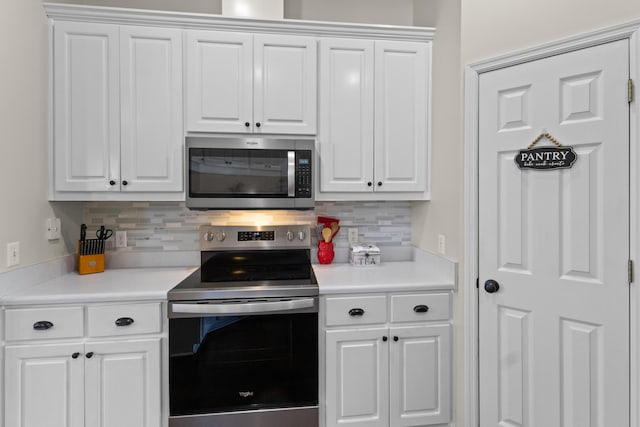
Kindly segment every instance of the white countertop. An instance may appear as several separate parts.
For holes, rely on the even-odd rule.
[[[176,268],[136,268],[108,269],[101,273],[81,275],[76,272],[69,273],[33,286],[28,286],[11,292],[3,296],[1,300],[3,305],[48,304],[79,303],[156,300],[166,300],[167,292],[194,271],[195,267],[178,267]]]
[[[452,261],[424,251],[415,250],[413,261],[383,262],[379,266],[359,267],[354,267],[347,263],[322,265],[318,264],[312,265],[319,285],[321,295],[333,294],[382,292],[397,292],[423,290],[454,290],[456,286],[457,264]]]
[[[196,267],[107,268],[103,273],[80,275],[75,270],[57,274],[61,268],[70,268],[70,264],[63,267],[57,264],[69,264],[68,260],[62,260],[47,266],[38,266],[31,273],[21,272],[7,276],[0,283],[4,292],[0,300],[0,305],[73,304],[104,302],[118,302],[160,300],[166,300],[167,292],[194,271]],[[396,292],[423,290],[455,290],[457,277],[457,263],[425,251],[413,248],[410,254],[412,261],[384,261],[376,267],[354,267],[347,263],[341,263],[325,265],[314,264],[313,268],[318,282],[321,295],[351,293]],[[47,281],[46,277],[56,277]]]

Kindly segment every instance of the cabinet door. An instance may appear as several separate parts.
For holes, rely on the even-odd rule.
[[[425,43],[381,41],[376,43],[375,55],[375,191],[390,192],[410,192],[425,191],[427,187],[427,178],[428,160],[427,156],[429,119],[428,112],[428,93],[430,50],[430,45]]]
[[[390,334],[392,338],[390,348],[390,427],[420,426],[447,423],[450,419],[450,383],[451,379],[450,368],[451,361],[450,332],[450,325],[391,327]]]
[[[86,343],[86,354],[94,353],[91,358],[86,358],[86,418],[88,427],[160,427],[162,423],[160,406],[161,400],[160,338],[131,341],[110,341]]]
[[[13,427],[84,427],[84,361],[82,355],[82,343],[71,344],[8,346],[5,351],[5,425]],[[71,357],[75,353],[79,353],[76,358]]]
[[[254,42],[254,126],[253,131],[257,133],[277,133],[316,134],[317,42],[314,37],[273,35],[254,35]]]
[[[91,358],[86,358],[86,414],[87,426],[98,427],[160,427],[162,423],[161,416],[161,385],[160,338],[131,341],[110,341],[86,343],[86,354],[94,353]]]
[[[362,427],[388,427],[389,373],[388,368],[388,354],[389,341],[383,341],[383,337],[388,334],[388,328],[376,328],[341,330],[331,330],[326,332],[326,427],[334,427],[345,424]]]
[[[365,40],[329,39],[321,39],[320,44],[320,69],[319,86],[320,123],[319,136],[320,170],[320,191],[353,192],[373,191],[373,126],[374,42]]]
[[[119,180],[120,153],[119,84],[118,25],[68,22],[55,22],[53,63],[54,71],[54,186],[56,191],[118,191],[118,186],[108,184],[112,180]]]
[[[253,72],[252,39],[251,34],[207,31],[186,31],[186,52],[187,130],[195,132],[232,132],[245,133],[250,132],[253,121]]]
[[[182,162],[183,133],[182,122],[182,31],[177,29],[169,29],[146,27],[122,26],[120,36],[121,92],[121,174],[120,187],[122,191],[150,192],[159,191],[182,191]]]

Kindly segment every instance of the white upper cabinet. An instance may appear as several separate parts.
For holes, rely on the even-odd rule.
[[[373,143],[373,129],[374,42],[365,40],[324,39],[320,41],[320,119],[319,140],[321,191],[364,191],[372,186],[374,150]]]
[[[309,134],[316,134],[316,107],[317,51],[315,38],[302,36],[269,35],[192,30],[187,32],[186,86],[187,94],[187,131],[198,132]]]
[[[320,108],[318,145],[320,157],[319,190],[316,194],[317,200],[383,200],[389,198],[419,200],[429,198],[428,174],[429,160],[429,99],[431,46],[428,42],[376,41],[345,39],[322,39],[320,43]]]
[[[394,192],[420,192],[427,190],[427,159],[428,93],[430,45],[424,43],[379,41],[375,45],[375,153],[375,191]]]
[[[53,35],[53,106],[53,200],[116,200],[125,193],[135,193],[133,199],[146,199],[145,194],[174,193],[170,196],[156,198],[176,200],[183,197],[183,182],[182,73],[182,30],[172,29],[61,21],[55,23]]]
[[[122,26],[120,34],[121,104],[121,190],[126,191],[149,192],[174,191],[182,191],[183,150],[182,101],[182,30]]]
[[[56,191],[108,191],[112,189],[108,181],[120,177],[120,139],[118,25],[69,22],[58,22],[54,28],[54,55],[53,59],[54,79],[54,178]]]

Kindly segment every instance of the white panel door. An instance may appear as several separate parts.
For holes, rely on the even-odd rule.
[[[161,411],[161,376],[160,347],[161,339],[154,339],[127,341],[107,341],[86,344],[87,356],[92,353],[92,358],[86,358],[86,414],[87,426],[98,427],[158,427],[162,426]]]
[[[377,41],[375,47],[375,191],[390,192],[415,191],[425,191],[427,187],[427,176],[428,164],[427,153],[428,111],[429,65],[431,54],[431,45],[425,43]]]
[[[411,427],[446,423],[451,419],[450,394],[451,375],[450,370],[451,350],[450,325],[433,325],[429,326],[390,327],[391,342],[390,347],[390,427]]]
[[[5,374],[4,390],[5,412],[5,426],[18,427],[84,427],[84,358],[82,354],[82,343],[49,345],[9,346],[5,349]]]
[[[119,191],[119,187],[110,185],[110,181],[119,179],[120,153],[119,88],[118,25],[69,22],[60,21],[54,24],[54,112],[54,185],[56,191]]]
[[[320,190],[351,192],[373,191],[373,126],[374,42],[367,40],[335,39],[320,39],[320,65],[319,88],[320,121],[319,138],[320,170]]]
[[[178,29],[170,29],[146,27],[122,26],[120,34],[121,76],[121,171],[120,190],[125,191],[145,192],[164,191],[182,191],[183,165],[182,153],[183,141],[182,114],[182,31]]]
[[[499,426],[550,427],[629,427],[629,288],[627,272],[629,253],[629,107],[626,88],[629,75],[629,41],[623,40],[490,72],[480,75],[479,136],[479,242],[480,426],[485,427]],[[513,160],[518,150],[526,148],[542,132],[548,132],[562,144],[573,147],[578,157],[572,169],[540,171],[520,170]],[[500,287],[490,294],[492,284],[485,281],[494,279]],[[552,144],[544,138],[537,146]]]
[[[186,126],[188,131],[201,132],[226,132],[245,133],[250,132],[253,121],[253,68],[252,35],[243,33],[239,33],[186,30],[186,95],[187,99]]]
[[[345,425],[364,427],[388,427],[389,370],[388,372],[389,341],[382,338],[388,335],[388,328],[376,328],[326,331],[326,427],[334,427]]]
[[[281,35],[254,35],[254,114],[253,133],[316,134],[317,67],[317,41],[313,37]]]

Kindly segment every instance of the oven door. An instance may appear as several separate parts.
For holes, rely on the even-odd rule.
[[[169,349],[170,427],[198,427],[205,426],[244,427],[252,425],[285,427],[318,426],[318,316],[317,297],[309,298],[181,302],[169,302]]]

